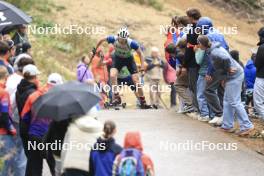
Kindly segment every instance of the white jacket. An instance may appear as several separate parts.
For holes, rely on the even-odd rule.
[[[88,172],[90,151],[92,147],[95,143],[97,138],[102,135],[102,131],[103,125],[97,120],[93,117],[89,116],[85,116],[74,120],[76,121],[69,126],[64,139],[64,145],[67,143],[71,143],[72,148],[69,148],[69,150],[62,150],[61,156],[62,164],[62,173],[68,168],[79,169]]]

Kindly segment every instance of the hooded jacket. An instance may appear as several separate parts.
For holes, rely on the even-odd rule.
[[[246,89],[253,89],[254,87],[254,85],[256,77],[256,68],[254,64],[253,60],[249,59],[247,63],[244,70],[245,76],[245,81]]]
[[[256,72],[256,77],[260,78],[264,78],[264,38],[262,38],[258,44],[259,46],[256,57],[255,63],[257,74]]]
[[[240,76],[244,72],[242,67],[233,59],[227,50],[222,47],[220,43],[217,42],[212,44],[211,48],[210,48],[206,51],[208,54],[208,55],[213,67],[215,70],[223,80],[225,79],[227,80],[234,79]],[[230,74],[229,71],[230,68],[232,68],[236,69],[236,72],[234,74]]]
[[[41,119],[36,117],[32,112],[31,109],[34,103],[37,99],[48,91],[51,87],[51,85],[47,84],[47,85],[36,91],[31,94],[26,101],[22,111],[21,114],[22,121],[23,120],[30,119],[29,124],[29,130],[28,134],[39,138],[42,138],[47,131],[50,123],[50,119],[41,118]]]
[[[17,88],[16,97],[16,102],[18,111],[20,118],[20,132],[22,136],[28,135],[28,131],[29,127],[30,119],[23,119],[26,121],[22,121],[21,118],[21,113],[26,102],[26,101],[30,94],[37,90],[37,85],[28,81],[24,79],[23,78]]]
[[[142,152],[142,161],[145,173],[146,176],[146,172],[149,171],[154,175],[154,165],[150,157],[147,155],[143,153],[143,147],[140,134],[139,132],[128,132],[125,137],[124,144],[124,149],[133,148],[138,150]],[[115,161],[114,164],[113,170],[115,171],[117,169],[118,165],[119,156],[117,156]],[[115,175],[114,173],[113,175]]]
[[[220,33],[220,32],[213,27],[213,23],[211,19],[208,17],[202,17],[198,20],[197,24],[197,28],[200,28],[203,35],[207,35],[211,42],[217,42],[221,43],[221,46],[227,50],[229,50],[229,47],[226,41],[225,40],[224,35]]]
[[[116,156],[122,151],[122,147],[115,143],[115,140],[112,138],[106,139],[102,137],[101,137],[99,138],[98,138],[93,150],[91,152],[90,156],[90,160],[89,164],[90,164],[89,168],[89,172],[91,176],[108,176],[112,174],[112,170],[114,161]],[[94,150],[99,147],[101,146],[105,147],[104,148],[100,150]]]
[[[17,85],[16,100],[17,106],[19,114],[21,115],[22,110],[29,95],[35,91],[37,90],[37,85],[26,80],[27,79],[22,79],[18,86]]]
[[[101,123],[97,120],[95,118],[93,115],[87,115],[76,119],[68,126],[67,131],[63,140],[63,145],[68,146],[65,144],[72,144],[72,148],[68,145],[71,148],[62,148],[61,155],[62,167],[62,171],[64,171],[68,169],[77,169],[88,173],[89,171],[90,154],[94,144],[96,143],[96,139],[100,136],[101,136],[102,132],[101,132],[103,127]],[[81,146],[79,147],[76,146]]]

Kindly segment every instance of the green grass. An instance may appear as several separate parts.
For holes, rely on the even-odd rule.
[[[95,41],[90,38],[92,37],[85,35],[76,35],[78,34],[65,35],[61,34],[53,35],[52,34],[46,35],[32,34],[32,32],[29,36],[32,44],[32,54],[35,61],[37,65],[40,69],[42,73],[40,77],[41,82],[46,82],[47,76],[51,73],[56,72],[62,74],[65,79],[68,80],[75,79],[75,74],[76,66],[80,57],[84,54],[88,54],[88,52],[92,50],[92,46],[95,46]],[[56,24],[52,16],[58,12],[67,9],[62,4],[56,4],[56,0],[6,0],[19,8],[20,8],[30,15],[33,19],[32,26],[41,27],[54,27]]]
[[[37,8],[35,9],[45,12],[49,12],[50,10],[50,5],[49,7],[50,3],[49,0],[6,0],[6,2],[8,2],[14,5],[23,10],[27,11],[33,8]]]
[[[162,11],[163,9],[163,4],[158,0],[125,0],[132,3],[137,3],[141,5],[145,5],[150,6],[159,11]]]

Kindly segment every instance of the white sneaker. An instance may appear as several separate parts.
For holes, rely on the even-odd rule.
[[[219,117],[215,116],[215,117],[207,123],[212,124],[216,124],[219,120],[221,117]]]
[[[199,121],[206,122],[210,121],[209,116],[199,116],[198,119]]]
[[[223,121],[223,117],[220,117],[216,123],[216,125],[221,126]]]
[[[197,120],[199,118],[199,114],[195,113],[197,112],[194,112],[190,113],[186,113],[186,115],[194,119],[195,120]]]

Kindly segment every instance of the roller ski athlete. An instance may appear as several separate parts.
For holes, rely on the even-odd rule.
[[[136,86],[136,90],[139,96],[140,106],[138,106],[142,109],[148,109],[152,108],[151,106],[147,104],[145,98],[142,87],[139,80],[139,76],[136,64],[133,56],[132,52],[134,49],[139,56],[141,61],[141,68],[140,72],[144,72],[144,62],[143,55],[140,49],[139,45],[136,41],[129,38],[129,32],[127,28],[128,27],[121,27],[117,35],[110,35],[105,38],[101,39],[98,43],[96,47],[96,50],[102,43],[106,42],[113,45],[114,46],[114,50],[111,55],[112,55],[112,65],[110,71],[110,78],[112,87],[113,95],[113,99],[112,103],[117,106],[121,105],[122,101],[118,91],[117,76],[121,69],[125,66],[127,67],[129,71],[132,76],[133,81]]]

